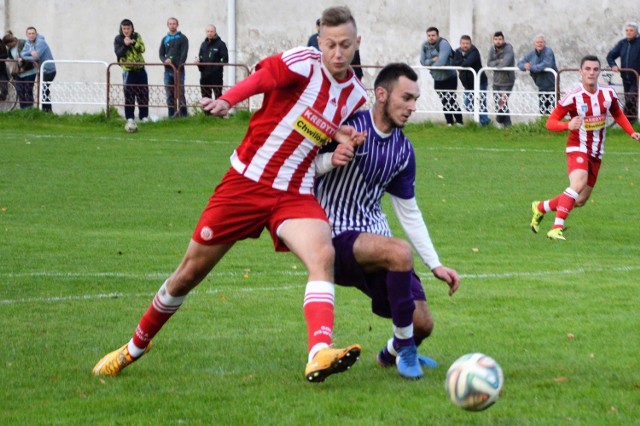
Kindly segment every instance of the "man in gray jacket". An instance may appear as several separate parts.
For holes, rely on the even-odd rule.
[[[493,76],[493,82],[494,100],[497,114],[496,121],[506,127],[511,126],[512,122],[509,113],[508,99],[515,82],[515,71],[494,71]],[[506,67],[515,67],[515,62],[514,53],[512,45],[505,42],[503,33],[500,31],[494,32],[493,41],[494,45],[489,51],[487,66],[499,68]]]
[[[540,34],[534,38],[534,49],[525,55],[517,64],[518,68],[523,71],[528,71],[539,90],[539,110],[542,115],[550,114],[555,106],[555,95],[556,81],[554,73],[543,71],[547,68],[554,69],[557,73],[557,68],[554,53],[546,44],[544,36]]]
[[[440,99],[442,104],[445,117],[448,126],[458,125],[462,125],[463,121],[456,95],[458,77],[456,70],[439,70],[429,70],[434,81],[434,88]],[[427,34],[427,39],[423,44],[421,50],[420,63],[424,66],[432,66],[437,67],[453,65],[453,51],[449,43],[446,39],[439,37],[439,30],[435,27],[429,27],[426,32]]]

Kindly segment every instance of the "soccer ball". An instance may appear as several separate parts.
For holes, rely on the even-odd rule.
[[[461,408],[471,411],[481,411],[487,409],[498,400],[504,381],[502,369],[494,359],[481,353],[470,353],[459,358],[453,363],[446,374],[445,389],[452,402]]]
[[[133,133],[137,131],[138,129],[137,125],[136,124],[133,120],[128,120],[125,125],[124,128],[125,131],[129,133]]]

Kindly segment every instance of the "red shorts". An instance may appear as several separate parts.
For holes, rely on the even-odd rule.
[[[575,170],[584,170],[588,172],[588,178],[587,185],[593,188],[596,183],[601,164],[601,159],[594,158],[585,153],[579,152],[571,152],[566,154],[568,167],[568,174]]]
[[[258,238],[266,227],[270,232],[276,251],[288,251],[286,245],[280,240],[276,234],[278,228],[286,219],[303,218],[316,218],[328,222],[326,214],[313,195],[294,194],[279,190],[253,181],[241,175],[233,169],[230,169],[216,188],[200,218],[192,237],[194,241],[204,245],[229,244],[248,238]]]

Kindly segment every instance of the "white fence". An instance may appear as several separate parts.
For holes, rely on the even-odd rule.
[[[47,60],[40,65],[40,84],[39,93],[43,95],[40,101],[40,108],[43,103],[49,102],[53,106],[65,106],[61,108],[66,112],[99,112],[106,109],[107,101],[107,94],[106,74],[108,65],[105,61],[82,60]],[[53,62],[56,66],[56,76],[53,82],[45,82],[43,77],[45,65]],[[82,81],[69,81],[64,78],[70,71],[77,75],[82,75]],[[47,87],[50,91],[50,98],[45,99],[44,94]],[[71,67],[76,69],[71,71]]]
[[[483,68],[478,72],[470,68],[451,66],[444,67],[414,67],[419,76],[421,91],[416,114],[431,121],[441,121],[444,113],[459,113],[471,120],[479,123],[481,114],[494,115],[509,115],[517,121],[527,121],[541,117],[540,104],[541,100],[551,106],[544,110],[544,114],[549,114],[556,103],[557,92],[539,92],[535,86],[528,72],[521,71],[516,67],[497,68],[489,67]],[[473,74],[475,83],[473,91],[466,91],[459,81],[457,91],[437,91],[433,89],[433,81],[430,70],[447,70],[468,71]],[[492,75],[494,70],[507,71],[514,71],[516,75],[515,84],[508,98],[508,113],[506,112],[500,96],[492,90]],[[443,111],[443,106],[440,100],[440,94],[446,98],[453,98],[459,110]],[[480,79],[482,74],[486,74],[489,81],[487,90],[480,90]],[[551,72],[557,81],[557,71],[548,68],[544,70]],[[474,107],[467,109],[465,105],[465,97],[469,100],[468,104]]]
[[[93,112],[106,111],[109,103],[107,92],[107,74],[110,68],[108,64],[102,61],[56,60],[57,74],[53,82],[44,82],[40,79],[40,85],[49,84],[51,96],[50,102],[57,113],[68,112]],[[475,90],[466,92],[459,81],[457,90],[442,94],[453,98],[459,111],[448,111],[462,114],[469,120],[477,122],[485,107],[489,116],[506,115],[498,98],[492,89],[492,75],[496,68],[482,68],[477,74],[472,68],[452,67],[423,67],[419,66],[414,68],[418,74],[421,88],[421,94],[413,121],[444,121],[443,106],[438,94],[433,87],[433,80],[429,71],[440,69],[464,70],[473,73],[475,80]],[[541,116],[540,105],[540,95],[552,106],[556,105],[557,94],[567,90],[566,85],[569,80],[574,86],[579,81],[577,72],[563,73],[563,87],[557,92],[539,92],[528,73],[514,67],[499,69],[503,71],[513,71],[517,74],[515,84],[508,97],[509,114],[515,122],[526,122]],[[370,97],[368,105],[374,103],[373,82],[380,66],[363,66],[365,73],[363,80]],[[65,81],[65,71],[70,67],[80,67],[82,72],[73,72],[73,76],[82,75],[82,81]],[[261,96],[253,97],[247,105],[250,110],[259,109]],[[489,79],[488,89],[484,91],[480,90],[480,75],[486,73]],[[149,84],[163,85],[162,81],[152,81],[159,78],[150,73]],[[465,109],[465,97],[473,101],[473,109]],[[558,75],[554,70],[548,69],[546,71],[552,72],[558,82]],[[194,109],[195,104],[188,107]],[[164,111],[158,111],[161,116]]]

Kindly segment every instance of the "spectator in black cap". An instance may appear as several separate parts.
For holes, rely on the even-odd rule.
[[[319,17],[316,21],[316,32],[312,35],[309,37],[307,45],[309,47],[313,47],[319,50],[318,39],[320,25],[320,21]]]

